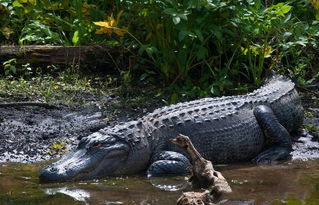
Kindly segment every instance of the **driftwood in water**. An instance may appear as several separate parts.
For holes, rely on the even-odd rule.
[[[171,140],[172,143],[185,150],[189,156],[192,164],[191,170],[192,174],[190,180],[196,188],[204,188],[209,190],[202,192],[184,192],[178,200],[178,205],[188,205],[215,204],[212,202],[218,201],[223,193],[228,193],[232,192],[231,188],[225,179],[220,172],[214,170],[213,166],[211,162],[203,158],[200,154],[195,148],[188,137],[183,135],[180,135],[175,138]]]
[[[76,65],[83,64],[98,65],[109,64],[113,64],[116,56],[120,55],[120,47],[114,47],[98,45],[90,46],[61,46],[39,45],[30,45],[28,46],[0,46],[0,59],[7,60],[13,58],[17,58],[18,63],[34,63],[57,64],[71,64]]]

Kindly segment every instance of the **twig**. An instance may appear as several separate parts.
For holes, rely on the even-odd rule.
[[[23,106],[34,106],[43,107],[49,109],[56,108],[56,106],[46,103],[38,102],[12,102],[8,103],[0,103],[0,108],[10,107]]]
[[[298,88],[305,91],[313,94],[317,96],[318,97],[319,97],[319,93],[309,89],[303,86],[297,85],[297,89]]]

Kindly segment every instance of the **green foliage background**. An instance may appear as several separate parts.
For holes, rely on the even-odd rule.
[[[238,93],[261,84],[265,70],[270,69],[299,79],[302,84],[311,83],[318,80],[319,72],[318,47],[319,25],[319,0],[288,0],[284,1],[258,0],[240,0],[236,1],[222,0],[116,0],[112,1],[96,0],[0,0],[0,38],[1,44],[17,44],[84,45],[95,44],[120,45],[130,52],[132,63],[128,64],[121,61],[120,57],[114,56],[116,65],[125,81],[131,81],[137,79],[151,83],[161,82],[162,86],[168,87],[173,93],[173,98],[181,94],[192,96],[220,95],[226,93]],[[98,27],[92,22],[105,21],[112,15],[116,16],[120,11],[124,11],[116,28],[127,27],[128,29],[124,36],[94,34]],[[5,64],[7,69],[14,69],[11,62]]]

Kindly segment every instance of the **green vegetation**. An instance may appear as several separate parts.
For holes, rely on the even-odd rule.
[[[17,44],[86,45],[93,44],[120,45],[130,52],[130,63],[124,62],[122,57],[113,56],[114,64],[126,84],[138,81],[144,81],[155,85],[161,82],[161,86],[170,90],[172,103],[182,95],[193,97],[234,93],[239,93],[261,84],[265,71],[271,69],[298,79],[303,84],[311,83],[318,81],[319,75],[318,43],[319,31],[319,0],[288,0],[284,1],[268,0],[240,0],[236,1],[218,0],[164,0],[160,1],[150,0],[118,0],[110,1],[94,0],[90,1],[82,0],[0,0],[0,38],[1,44]],[[18,72],[30,73],[31,66],[15,66],[15,59],[9,59],[2,63],[5,75],[14,75]]]
[[[308,124],[307,123],[306,128],[309,130],[307,131],[316,132],[318,131],[316,127],[314,125]]]
[[[22,99],[26,101],[32,101],[36,99],[38,101],[47,102],[53,104],[57,104],[61,103],[65,104],[77,104],[88,103],[96,98],[96,95],[102,90],[106,90],[103,88],[107,85],[106,81],[101,81],[97,79],[80,76],[79,74],[70,74],[70,72],[62,72],[57,75],[40,75],[29,77],[25,76],[17,78],[10,76],[0,79],[0,96],[5,98],[14,100],[18,99]],[[87,96],[84,100],[83,96]],[[97,89],[97,84],[100,89]]]
[[[62,152],[64,151],[65,153],[66,149],[65,151],[67,143],[63,141],[61,142],[56,142],[51,145],[50,150],[52,152]]]

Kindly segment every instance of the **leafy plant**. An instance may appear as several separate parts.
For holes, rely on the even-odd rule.
[[[93,41],[92,33],[95,28],[92,22],[92,20],[102,17],[104,13],[99,10],[95,5],[89,5],[87,1],[77,0],[27,0],[17,0],[13,1],[7,0],[0,0],[0,16],[4,19],[0,23],[0,30],[7,41],[12,41],[21,44],[29,44],[33,43],[40,44],[77,45]]]
[[[178,101],[179,96],[186,95],[194,97],[210,95],[220,95],[228,93],[240,93],[261,84],[264,71],[270,69],[298,78],[301,83],[309,83],[318,81],[319,63],[317,56],[319,31],[319,0],[287,0],[283,1],[241,0],[236,1],[216,0],[122,0],[108,1],[94,0],[90,1],[84,0],[0,0],[0,39],[1,43],[22,44],[82,45],[91,44],[106,44],[110,46],[121,46],[130,56],[109,56],[122,77],[122,83],[129,84],[133,82],[136,76],[141,80],[151,82],[158,85],[158,81],[172,93],[172,101]],[[18,68],[13,61],[6,64],[6,69],[11,73]],[[29,72],[21,67],[21,71]]]
[[[17,71],[16,64],[15,66],[16,62],[16,58],[11,58],[13,59],[8,60],[3,63],[4,71],[5,75],[7,76],[11,74],[15,74]]]

